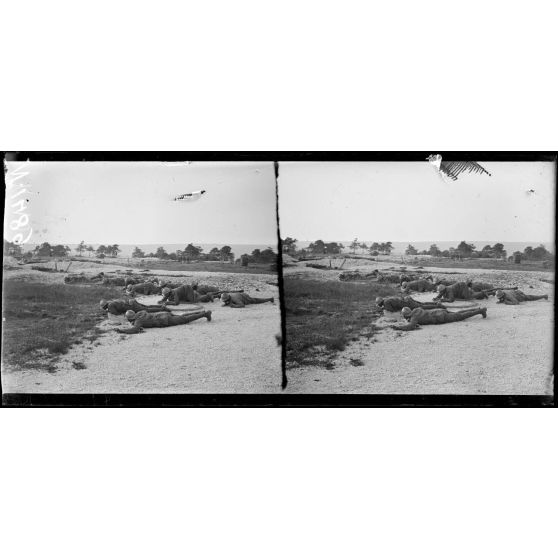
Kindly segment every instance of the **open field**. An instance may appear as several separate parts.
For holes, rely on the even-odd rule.
[[[368,289],[369,301],[361,306],[364,317],[352,318],[353,325],[364,330],[368,327],[375,333],[370,339],[360,336],[358,340],[349,340],[344,349],[330,354],[328,367],[312,365],[311,351],[304,357],[305,347],[301,345],[289,361],[287,393],[456,394],[521,394],[548,395],[553,393],[554,276],[554,272],[522,270],[493,270],[423,266],[423,272],[461,281],[467,278],[496,285],[517,286],[527,294],[549,294],[549,299],[512,306],[497,304],[494,297],[479,302],[488,307],[488,319],[476,317],[462,322],[423,327],[418,331],[403,332],[393,331],[389,326],[401,320],[398,313],[381,317],[373,302],[378,284],[370,281],[352,284],[359,289]],[[306,268],[302,262],[284,269],[286,301],[297,300],[287,291],[294,284],[293,293],[299,292],[298,281],[302,284],[308,281],[322,283],[324,293],[340,284],[338,277],[341,271]],[[352,260],[344,271],[359,270],[364,273],[377,269],[400,268],[392,261],[375,262]],[[315,327],[315,318],[312,312],[295,316],[294,327],[286,326],[291,335],[311,335],[304,331]],[[412,294],[417,300],[426,301],[432,299],[434,293]],[[288,346],[297,347],[297,340],[288,338]],[[460,301],[447,306],[451,309],[465,303]],[[412,272],[417,269],[407,264],[407,269]],[[314,306],[308,297],[306,306]],[[294,318],[287,312],[287,321]]]
[[[73,257],[68,259],[58,260],[54,258],[37,258],[22,266],[24,268],[35,266],[61,271],[68,269],[69,274],[80,268],[87,267],[107,272],[116,269],[153,269],[179,272],[212,272],[254,274],[265,274],[274,273],[271,264],[251,263],[246,267],[229,263],[217,262],[193,262],[189,263],[151,258],[143,258],[145,259],[112,257],[103,259],[82,257]],[[10,258],[10,267],[18,265],[14,258]]]
[[[463,260],[452,260],[448,258],[435,258],[427,259],[419,257],[417,261],[412,260],[412,262],[406,265],[419,266],[424,266],[442,268],[486,270],[523,271],[553,271],[553,266],[547,266],[545,267],[541,261],[529,260],[531,261],[524,260],[521,264],[517,264],[501,260],[486,258],[474,258]],[[394,258],[393,263],[399,263]],[[412,258],[407,258],[408,262]]]
[[[193,271],[198,272],[212,272],[235,273],[262,274],[273,273],[272,267],[268,264],[260,264],[252,263],[245,267],[238,265],[228,263],[214,262],[197,262],[187,263],[175,262],[167,260],[159,260],[156,262],[151,262],[142,265],[132,259],[127,267],[141,269],[152,266],[159,270],[163,270],[183,272]]]
[[[98,304],[101,298],[119,298],[122,294],[122,289],[95,284],[63,284],[65,274],[35,271],[26,265],[4,270],[4,353],[2,367],[2,385],[4,393],[264,393],[280,391],[281,371],[280,349],[275,336],[281,332],[279,304],[261,304],[239,309],[224,307],[217,301],[205,305],[213,314],[211,323],[204,319],[185,325],[156,329],[146,329],[142,335],[127,335],[116,333],[116,327],[126,327],[124,316],[108,316],[100,311]],[[208,272],[185,272],[150,269],[146,276],[181,277],[186,283],[195,280],[233,290],[243,289],[253,296],[278,298],[277,276],[269,274]],[[77,262],[70,272],[98,273],[127,269],[123,266]],[[153,304],[161,296],[138,297],[139,302]],[[176,313],[189,311],[189,304],[171,308]]]
[[[332,256],[308,256],[298,261],[303,262],[311,262],[333,267],[341,265],[345,259],[343,267],[348,268],[354,265],[365,264],[377,262],[379,266],[391,265],[396,266],[419,267],[435,267],[441,269],[465,269],[523,271],[554,271],[554,266],[551,261],[545,268],[542,261],[532,260],[523,260],[521,264],[516,264],[499,259],[485,258],[474,258],[458,260],[445,257],[397,256],[378,256],[373,258],[365,255],[354,254],[340,254]]]

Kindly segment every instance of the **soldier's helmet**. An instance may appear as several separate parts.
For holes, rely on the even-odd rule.
[[[172,290],[168,287],[164,287],[162,290],[162,294],[165,295],[169,294],[171,291]]]
[[[439,286],[438,284],[437,291],[438,293],[443,294],[446,290],[446,286],[442,284],[440,284]]]
[[[130,321],[134,319],[135,317],[135,312],[132,310],[127,310],[125,314],[126,319],[127,319]]]
[[[401,288],[404,289],[406,289],[408,285],[408,282],[407,281],[403,281],[401,284]]]
[[[498,300],[501,300],[505,298],[505,293],[500,289],[496,291],[495,295]]]
[[[401,313],[404,318],[408,318],[411,314],[412,312],[410,308],[408,307],[404,307],[401,311]]]
[[[198,283],[199,282],[196,281],[192,282],[191,286],[193,290],[197,290],[198,288]]]
[[[384,300],[385,299],[381,297],[377,297],[375,300],[376,305],[381,306],[383,306]]]
[[[103,310],[107,310],[108,308],[108,301],[102,299],[99,304],[100,304],[100,308]]]
[[[225,303],[229,301],[230,301],[231,297],[232,296],[228,293],[223,293],[221,296],[221,301]]]

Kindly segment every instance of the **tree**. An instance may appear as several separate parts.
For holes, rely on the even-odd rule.
[[[393,249],[392,243],[390,240],[389,242],[377,244],[377,251],[385,255],[389,255]],[[374,247],[375,243],[371,246]]]
[[[267,247],[265,250],[255,249],[250,256],[246,254],[241,256],[241,264],[246,266],[245,259],[250,263],[277,263],[277,254],[271,247]]]
[[[358,238],[355,238],[349,246],[353,253],[354,254],[356,253],[356,249],[359,248],[360,245],[358,241]]]
[[[195,246],[191,243],[186,246],[186,247],[183,252],[184,256],[188,262],[199,257],[202,254],[203,250],[200,246]]]
[[[523,253],[526,259],[532,259],[533,255],[533,248],[530,246],[529,246],[525,248]]]
[[[4,253],[5,255],[9,255],[17,258],[22,256],[22,248],[20,244],[10,242],[5,239],[4,240]]]
[[[52,247],[48,242],[45,242],[38,246],[33,250],[36,256],[46,257],[50,257],[52,254]]]
[[[435,243],[432,245],[431,245],[428,251],[428,254],[434,257],[438,257],[442,254],[440,250]]]
[[[493,247],[493,249],[494,257],[501,258],[503,255],[505,251],[504,249],[504,245],[501,243],[496,243]]]
[[[333,255],[341,253],[342,246],[339,244],[335,242],[325,243],[325,250],[327,254],[329,254]]]
[[[216,247],[215,247],[211,249],[208,255],[208,256],[211,261],[215,261],[220,260],[220,249]]]
[[[489,245],[485,245],[482,249],[480,253],[480,257],[485,258],[490,258],[494,256],[494,249]]]
[[[277,254],[275,253],[271,247],[267,247],[265,250],[261,251],[260,256],[260,262],[265,263],[272,263],[277,261]]]
[[[532,255],[533,259],[538,260],[543,260],[548,258],[552,256],[551,255],[546,249],[543,244],[541,244],[533,250]]]
[[[232,253],[232,249],[230,246],[226,245],[220,249],[220,257],[221,261],[228,261],[232,259],[234,259],[234,254]]]
[[[363,243],[360,243],[359,247],[364,251],[366,251],[368,248],[367,244],[365,242],[361,242]]]
[[[159,258],[160,259],[166,259],[168,258],[168,254],[164,248],[165,247],[159,246],[161,247],[158,247],[155,253],[155,257]]]
[[[121,251],[118,244],[113,244],[113,245],[109,247],[110,251],[110,253],[112,256],[113,257],[117,257],[119,252],[121,252]]]
[[[63,245],[57,245],[52,247],[51,255],[54,257],[66,257],[68,252],[67,251],[67,247]]]
[[[95,250],[93,246],[91,245],[87,245],[85,248],[85,249],[88,253],[90,257],[93,252],[95,252]]]
[[[308,248],[312,254],[324,254],[325,252],[325,244],[322,240],[318,240],[313,243],[310,244]]]
[[[296,245],[297,239],[291,238],[292,237],[287,237],[287,238],[281,241],[282,248],[282,252],[285,253],[294,253],[296,250]]]
[[[409,244],[405,252],[406,255],[417,255],[418,252],[416,248],[413,246]]]
[[[229,245],[224,245],[219,251],[221,255],[221,259],[224,261],[225,260],[230,260],[231,258],[232,253],[232,249]]]
[[[145,256],[145,254],[143,250],[136,246],[133,251],[132,254],[132,258],[144,258]]]
[[[76,249],[76,251],[81,257],[82,252],[86,250],[87,249],[85,244],[83,240],[79,243],[79,244]]]
[[[100,245],[96,250],[97,257],[98,256],[102,256],[104,257],[107,253],[108,250],[106,246],[104,245]]]
[[[457,248],[458,253],[462,257],[470,257],[475,248],[474,244],[469,244],[464,241],[461,241]]]

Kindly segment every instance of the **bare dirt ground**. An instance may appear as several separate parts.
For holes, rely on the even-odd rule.
[[[553,391],[554,283],[554,272],[450,269],[424,268],[427,273],[445,272],[443,276],[460,280],[467,278],[491,283],[495,285],[517,286],[527,294],[549,294],[549,300],[526,302],[516,306],[497,304],[493,296],[487,301],[475,301],[488,308],[488,319],[478,316],[456,323],[422,327],[419,331],[399,332],[385,328],[369,342],[362,340],[352,344],[337,359],[335,368],[331,370],[313,367],[296,368],[288,371],[289,383],[285,393],[362,393],[385,394],[492,394],[551,395]],[[318,270],[298,265],[284,269],[285,275],[295,275],[324,280],[338,280],[339,271]],[[359,261],[348,266],[344,271],[358,269],[364,272],[374,269],[399,268],[397,263]],[[401,317],[396,313],[382,317],[376,325],[383,327],[396,323]],[[432,300],[433,293],[414,294],[414,298],[423,301]],[[465,305],[466,301],[459,301],[448,307]],[[410,264],[407,270],[416,271]]]
[[[218,301],[204,305],[205,309],[213,310],[212,321],[200,320],[181,326],[147,329],[142,334],[130,335],[119,334],[114,329],[123,325],[123,316],[109,317],[99,325],[108,332],[92,343],[87,342],[73,347],[61,357],[55,373],[35,370],[3,369],[2,384],[4,393],[271,393],[280,391],[281,373],[281,351],[274,337],[281,332],[277,280],[278,276],[234,273],[182,272],[186,283],[194,280],[232,290],[241,289],[255,297],[275,297],[276,302],[248,306],[242,310],[225,307]],[[23,268],[4,272],[18,277],[51,282],[63,282],[63,274],[36,272]],[[78,266],[70,271],[98,272],[100,268],[94,265]],[[154,303],[160,296],[138,297],[141,303]],[[178,276],[177,272],[151,270],[159,276],[169,275]],[[188,304],[173,308],[173,312],[179,313],[191,309]],[[102,270],[106,272],[113,269],[104,264]],[[74,363],[80,363],[77,370]]]

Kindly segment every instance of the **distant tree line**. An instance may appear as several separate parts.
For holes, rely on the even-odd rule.
[[[427,255],[437,257],[462,258],[482,258],[505,259],[508,257],[507,252],[503,244],[499,243],[484,246],[481,250],[478,250],[475,245],[462,240],[457,247],[451,247],[447,250],[440,250],[435,243],[427,250],[419,251],[413,246],[410,243],[405,251],[405,255]],[[537,261],[551,260],[555,256],[550,252],[542,244],[535,248],[529,246],[525,248],[523,252],[517,251],[513,253],[513,257],[519,256],[521,259]]]
[[[310,255],[332,255],[341,254],[345,248],[343,244],[335,242],[326,242],[319,240],[313,242],[305,249],[298,250],[296,244],[298,240],[287,236],[282,242],[282,252],[289,255],[299,257],[304,257]],[[389,255],[393,249],[392,242],[379,243],[375,242],[369,246],[364,242],[359,242],[357,237],[350,243],[349,248],[355,255],[357,250],[361,253],[369,252],[372,256],[381,254]]]
[[[230,246],[226,245],[220,248],[215,247],[205,254],[202,247],[190,243],[184,249],[168,253],[162,245],[154,252],[146,253],[140,248],[136,246],[132,253],[132,258],[156,258],[167,260],[184,262],[205,261],[235,262],[235,256]],[[31,250],[24,252],[21,245],[10,242],[4,239],[4,254],[18,258],[49,257],[68,257],[73,250],[66,245],[55,245],[45,242]],[[84,254],[100,258],[111,257],[117,257],[121,250],[119,245],[100,245],[96,248],[82,241],[73,251],[80,256]],[[264,264],[277,264],[277,254],[270,246],[263,250],[256,249],[250,254],[243,254],[236,262],[245,266],[253,263]]]
[[[277,254],[272,248],[268,247],[264,250],[256,249],[249,255],[244,253],[240,258],[240,264],[245,267],[252,263],[257,264],[268,264],[277,265]]]
[[[204,253],[203,248],[190,243],[182,250],[177,250],[173,252],[168,252],[161,246],[157,248],[155,252],[151,252],[147,253],[136,245],[132,253],[132,258],[156,258],[160,259],[184,262],[199,261],[219,261],[223,262],[230,261],[234,261],[234,254],[230,246],[224,246],[221,248],[212,248],[208,253]]]
[[[209,252],[205,253],[202,247],[194,245],[190,243],[184,249],[169,253],[162,247],[158,247],[156,251],[151,253],[146,253],[136,245],[132,253],[132,258],[142,258],[151,257],[189,263],[193,261],[214,261],[235,263],[235,257],[231,247],[227,245],[220,248],[212,248]],[[277,253],[269,247],[263,250],[257,249],[253,250],[251,254],[243,254],[236,262],[244,266],[255,263],[264,264],[276,264],[277,260]]]
[[[427,255],[437,257],[444,257],[457,259],[470,258],[483,258],[506,259],[508,255],[503,244],[486,245],[479,251],[474,244],[461,241],[457,246],[444,250],[439,249],[436,244],[432,244],[428,250],[419,251],[410,243],[405,250],[405,254],[411,256]],[[305,249],[297,250],[298,239],[287,237],[281,241],[282,253],[297,257],[303,257],[311,255],[331,255],[340,254],[345,248],[342,244],[334,242],[327,243],[321,240],[314,241]],[[393,250],[392,241],[382,243],[374,242],[369,246],[355,238],[348,247],[353,254],[368,252],[371,256],[390,255]],[[553,260],[555,256],[541,244],[535,248],[529,246],[522,252],[514,252],[513,257],[520,256],[521,259],[537,261]]]
[[[57,245],[44,242],[32,249],[24,252],[22,246],[8,241],[4,240],[4,253],[18,257],[32,258],[33,257],[59,257],[61,258],[68,257],[73,251],[80,256],[86,251],[90,256],[94,254],[98,257],[102,258],[107,257],[116,257],[121,251],[118,244],[105,246],[101,245],[96,249],[90,245],[86,245],[83,241],[73,250],[69,246],[60,244]]]
[[[101,244],[96,249],[91,245],[86,245],[82,240],[75,250],[80,257],[86,251],[90,257],[94,253],[97,257],[102,258],[109,256],[110,257],[117,257],[121,250],[118,244],[110,245],[106,245]]]

